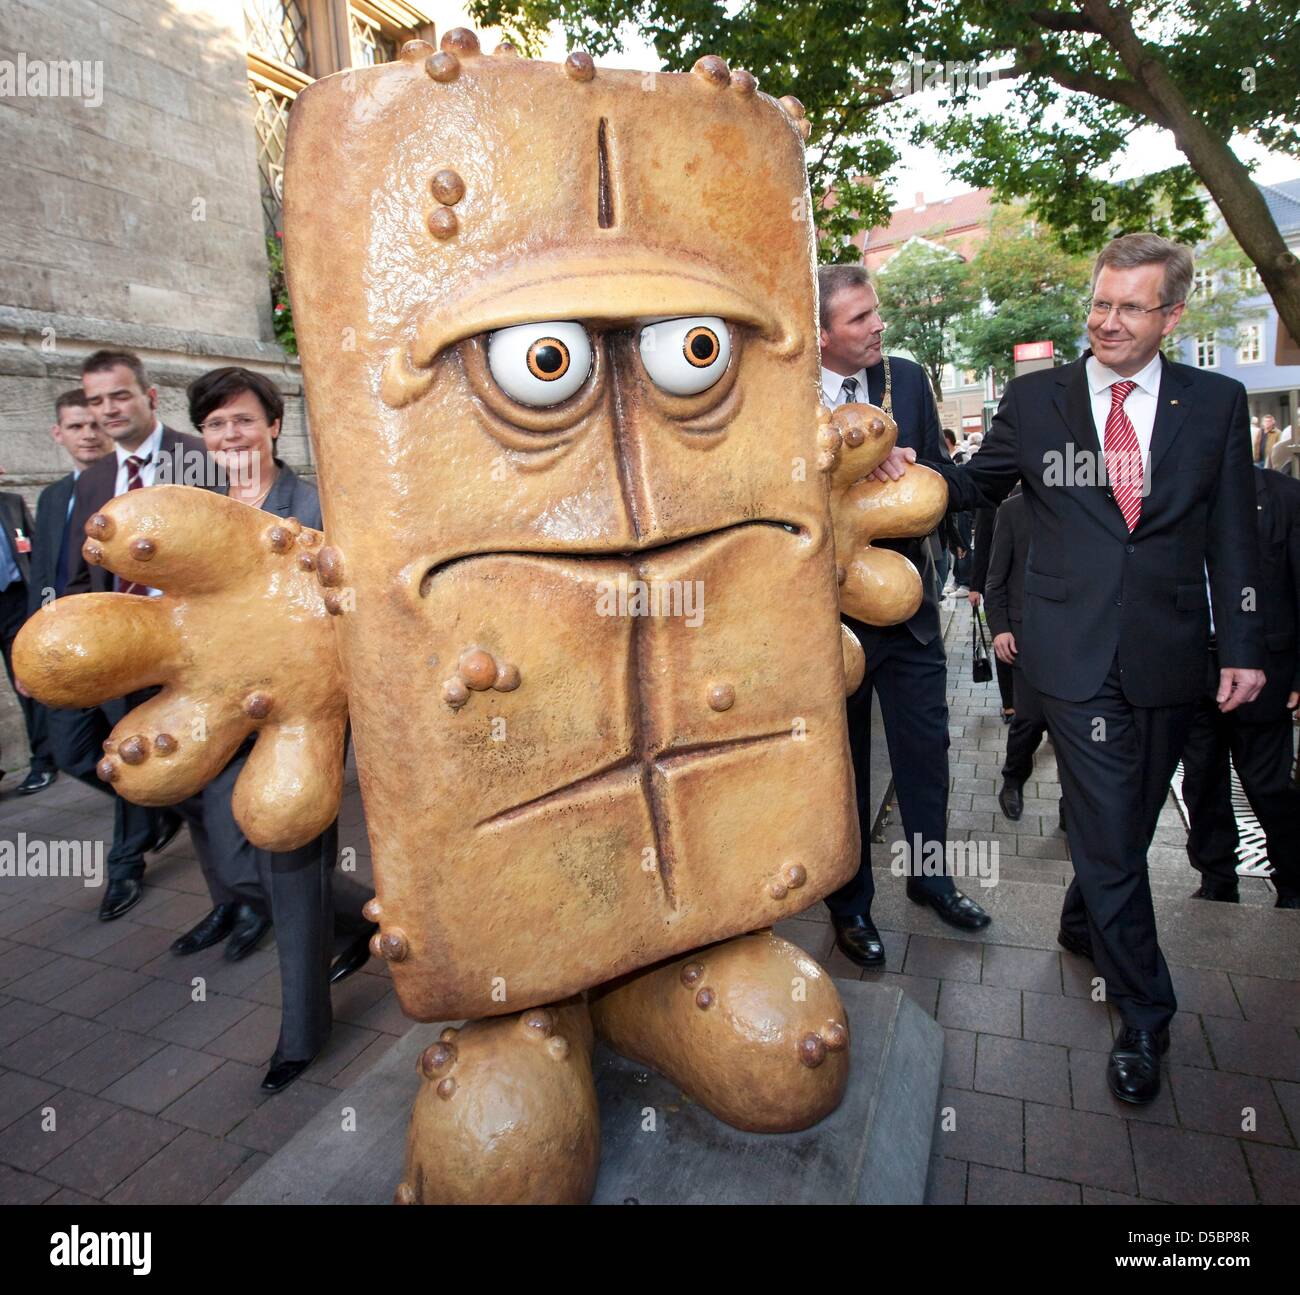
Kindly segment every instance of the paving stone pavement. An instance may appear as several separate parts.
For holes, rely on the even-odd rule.
[[[1056,918],[1070,871],[1065,837],[1056,828],[1057,777],[1050,746],[1041,749],[1021,823],[1006,822],[996,809],[997,773],[1005,738],[995,684],[973,685],[966,653],[970,615],[964,602],[950,605],[951,837],[998,847],[997,885],[965,885],[995,917],[987,932],[963,936],[904,899],[902,879],[889,873],[896,821],[872,850],[879,876],[875,913],[889,956],[885,973],[863,973],[834,950],[829,920],[821,904],[778,927],[839,976],[895,983],[946,1031],[945,1071],[927,1197],[931,1203],[1300,1203],[1300,914],[1274,911],[1266,882],[1243,878],[1241,907],[1195,901],[1182,824],[1172,799],[1163,816],[1150,864],[1162,936],[1180,1000],[1162,1098],[1149,1109],[1120,1109],[1105,1090],[1104,1067],[1116,1017],[1092,996],[1092,967],[1055,946]],[[99,892],[76,879],[0,878],[0,1203],[219,1203],[408,1030],[383,964],[373,961],[334,993],[336,1026],[327,1050],[293,1087],[267,1098],[257,1088],[278,1031],[278,979],[273,940],[239,964],[224,963],[220,946],[181,960],[166,947],[209,907],[186,832],[148,866],[146,898],[122,920],[98,923]],[[110,841],[112,811],[106,797],[65,777],[38,797],[16,797],[12,775],[0,797],[0,841]],[[368,886],[371,864],[354,772],[348,772],[340,841],[356,851],[358,881]],[[206,996],[196,1002],[194,978],[202,977]]]
[[[188,835],[184,830],[162,855],[148,857],[145,898],[125,916],[104,924],[96,918],[102,891],[73,878],[0,877],[0,1203],[219,1203],[325,1105],[332,1101],[412,1026],[400,1011],[385,965],[374,959],[333,994],[336,1022],[329,1044],[307,1073],[285,1092],[269,1097],[258,1088],[279,1032],[279,983],[273,935],[239,964],[224,962],[220,945],[183,959],[170,954],[167,946],[211,907]],[[27,799],[14,794],[21,772],[0,790],[0,842],[102,842],[105,855],[111,840],[112,806],[105,796],[64,776],[48,790]],[[354,769],[349,769],[340,824],[341,846],[354,849],[358,883],[371,886],[371,864]]]
[[[994,922],[984,933],[960,934],[903,897],[903,878],[890,875],[891,845],[904,835],[893,811],[873,852],[877,877],[876,915],[889,961],[883,973],[863,973],[837,953],[824,909],[811,910],[789,928],[837,975],[895,983],[945,1028],[945,1082],[936,1122],[927,1201],[934,1204],[1057,1203],[1300,1203],[1300,913],[1271,908],[1275,895],[1263,879],[1242,877],[1240,906],[1190,899],[1200,880],[1187,861],[1185,826],[1172,796],[1162,814],[1149,862],[1159,930],[1179,1001],[1160,1099],[1149,1108],[1123,1108],[1107,1092],[1104,1065],[1119,1016],[1103,1002],[1092,1001],[1094,967],[1055,945],[1060,905],[1072,872],[1064,833],[1057,828],[1058,778],[1050,742],[1040,747],[1021,822],[1003,818],[996,801],[1005,737],[996,682],[975,685],[969,672],[970,611],[965,599],[949,603],[950,837],[998,845],[998,884],[958,883],[990,911]]]

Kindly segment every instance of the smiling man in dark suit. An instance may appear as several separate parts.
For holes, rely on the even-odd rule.
[[[957,888],[950,874],[930,875],[924,865],[929,858],[945,856],[949,783],[946,657],[940,628],[939,595],[931,536],[916,539],[876,541],[905,555],[920,572],[923,591],[922,605],[907,623],[881,629],[844,617],[866,654],[864,682],[846,703],[862,839],[862,860],[856,877],[827,898],[840,950],[856,964],[877,969],[885,965],[884,947],[870,914],[875,889],[870,857],[871,802],[869,785],[872,695],[879,699],[894,783],[911,861],[905,895],[915,903],[930,906],[945,923],[972,932],[990,924],[986,912]],[[873,404],[892,416],[898,427],[897,442],[929,465],[948,464],[933,393],[924,370],[912,360],[883,354],[884,323],[868,273],[862,265],[835,265],[818,269],[823,403],[832,408],[852,402]]]
[[[1176,1001],[1170,974],[1158,944],[1146,856],[1204,678],[1213,612],[1220,666],[1216,703],[1225,713],[1254,700],[1264,685],[1261,618],[1255,613],[1259,568],[1246,392],[1239,382],[1165,360],[1159,346],[1178,324],[1194,270],[1189,250],[1155,235],[1116,238],[1096,259],[1087,322],[1091,350],[1079,362],[1013,379],[979,453],[963,467],[941,465],[955,506],[1000,503],[1020,477],[1030,529],[1019,659],[1028,681],[1041,695],[1069,809],[1067,825],[1075,876],[1066,896],[1058,939],[1066,949],[1093,960],[1124,1023],[1107,1065],[1112,1095],[1135,1105],[1155,1100]],[[879,472],[896,479],[910,455],[896,449]]]
[[[83,362],[82,375],[87,405],[114,449],[84,471],[75,483],[66,592],[122,592],[147,596],[156,591],[121,581],[104,567],[87,564],[82,551],[86,523],[111,499],[130,490],[152,486],[157,480],[185,479],[175,466],[186,455],[197,465],[206,462],[203,442],[163,426],[157,412],[157,394],[139,358],[130,352],[96,351]],[[162,849],[180,829],[181,819],[174,811],[149,809],[126,802],[98,779],[96,769],[103,743],[115,723],[147,695],[138,693],[83,711],[51,711],[53,744],[60,768],[115,798],[114,840],[107,859],[108,882],[99,913],[101,920],[113,920],[128,911],[142,897],[145,852]]]

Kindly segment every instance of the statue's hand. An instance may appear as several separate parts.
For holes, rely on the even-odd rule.
[[[829,504],[834,533],[842,611],[869,625],[884,626],[902,623],[917,612],[924,592],[919,574],[909,560],[893,550],[874,546],[874,541],[925,536],[935,529],[947,508],[947,487],[941,475],[918,463],[912,450],[896,450],[897,424],[881,410],[869,405],[850,404],[819,412],[818,465],[828,476]]]
[[[234,789],[233,810],[248,839],[265,850],[289,850],[318,836],[336,816],[341,793],[347,705],[334,634],[315,575],[321,533],[209,492],[182,486],[159,486],[118,496],[87,522],[86,559],[136,583],[166,590],[160,598],[110,593],[66,597],[37,612],[21,630],[14,647],[14,672],[34,698],[53,706],[90,706],[159,684],[161,691],[126,715],[108,738],[99,772],[125,798],[144,805],[172,804],[198,791],[222,769],[250,733],[258,738]]]

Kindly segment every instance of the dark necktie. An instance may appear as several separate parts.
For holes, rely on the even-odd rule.
[[[149,463],[151,456],[140,457],[135,455],[130,455],[125,460],[127,471],[127,492],[143,488],[144,484],[141,475],[142,468]],[[114,588],[118,592],[143,595],[147,594],[148,586],[123,580],[120,576],[114,576]]]
[[[853,403],[857,401],[858,395],[858,383],[856,378],[852,377],[848,377],[843,379],[840,395],[841,397],[841,403]]]

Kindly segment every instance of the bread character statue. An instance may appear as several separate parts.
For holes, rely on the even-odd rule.
[[[250,732],[258,737],[235,802],[250,839],[280,848],[312,836],[338,809],[338,732],[350,720],[374,864],[375,952],[388,961],[403,1008],[418,1021],[462,1020],[426,1047],[398,1201],[583,1201],[593,1190],[601,1140],[590,1064],[594,1036],[660,1070],[723,1120],[768,1133],[805,1128],[836,1108],[848,1077],[848,1023],[831,977],[770,928],[849,880],[860,856],[843,698],[862,657],[841,637],[833,501],[853,446],[820,417],[813,243],[799,102],[760,94],[752,76],[707,56],[690,73],[649,75],[599,68],[581,51],[559,64],[527,60],[456,28],[435,49],[412,41],[394,63],[332,76],[309,86],[293,107],[286,168],[286,253],[325,522],[325,537],[185,487],[156,487],[114,500],[92,524],[87,557],[166,592],[150,602],[111,593],[64,600],[37,614],[18,641],[19,675],[37,696],[67,705],[156,683],[162,690],[115,730],[101,770],[126,797],[163,804],[200,786]],[[892,534],[887,500],[867,527],[843,526],[851,566],[872,535]],[[901,606],[883,571],[876,583],[886,613]],[[206,745],[189,739],[197,713],[209,716]]]

